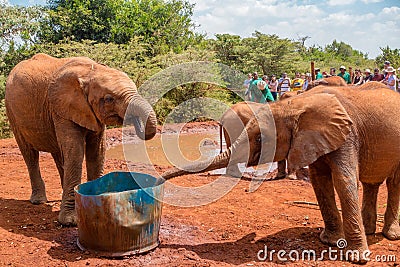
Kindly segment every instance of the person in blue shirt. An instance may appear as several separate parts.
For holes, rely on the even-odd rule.
[[[315,68],[315,79],[318,80],[323,78],[323,76],[320,71],[320,68]]]
[[[260,96],[260,91],[257,86],[258,82],[261,81],[261,78],[258,77],[258,73],[256,72],[253,73],[253,78],[250,82],[248,90],[249,98],[250,101],[255,102],[259,102]]]

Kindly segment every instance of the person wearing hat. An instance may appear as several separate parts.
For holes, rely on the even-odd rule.
[[[320,68],[315,68],[315,79],[318,80],[323,78],[323,76],[320,71]]]
[[[387,75],[386,76],[384,80],[382,80],[382,83],[386,85],[390,89],[396,91],[396,80],[395,69],[393,67],[389,66],[386,70]]]
[[[368,69],[365,69],[364,74],[365,74],[364,81],[365,83],[368,82],[372,81],[373,77],[373,75],[371,73],[370,69],[366,68]]]
[[[389,64],[391,64],[389,60],[388,62],[387,59],[384,63],[384,68],[382,72],[383,72],[384,78],[386,78],[387,74],[387,69],[392,66]]]
[[[263,80],[262,80],[257,83],[257,86],[259,90],[260,90],[262,95],[261,95],[259,99],[259,103],[274,102],[274,99],[271,93],[267,83]]]
[[[342,78],[346,81],[347,84],[351,84],[351,80],[350,75],[346,70],[346,67],[342,65],[339,69],[340,71],[337,76],[338,76]]]

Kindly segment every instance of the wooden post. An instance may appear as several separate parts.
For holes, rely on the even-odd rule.
[[[313,82],[315,79],[315,64],[312,60],[311,65],[311,75]]]

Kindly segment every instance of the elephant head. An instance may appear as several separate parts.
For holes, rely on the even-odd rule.
[[[177,168],[166,171],[162,176],[166,179],[192,172],[198,172],[211,170],[225,167],[229,164],[244,162],[249,166],[287,159],[289,173],[303,167],[308,166],[322,156],[338,149],[344,142],[350,132],[352,122],[348,114],[335,95],[324,93],[315,93],[311,91],[292,98],[268,105],[260,109],[256,116],[250,120],[245,129],[230,149],[217,156],[208,164],[204,162],[186,167],[182,170]],[[276,144],[276,152],[274,149]]]
[[[347,84],[345,80],[339,76],[332,76],[328,77],[312,81],[313,82],[309,83],[306,90],[309,90],[315,87],[320,85],[327,86],[347,86]]]
[[[134,120],[134,126],[139,137],[146,140],[151,139],[156,133],[156,128],[157,122],[155,114],[150,104],[138,94],[135,84],[129,78],[126,74],[122,72],[97,63],[87,58],[80,57],[73,58],[62,66],[55,74],[49,86],[48,94],[50,107],[53,112],[62,118],[70,120],[83,127],[96,132],[104,129],[104,125],[123,125],[125,114],[128,108],[138,120]],[[145,129],[143,130],[142,124],[145,124]]]

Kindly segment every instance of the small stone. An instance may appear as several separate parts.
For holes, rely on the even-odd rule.
[[[197,257],[195,255],[187,254],[186,253],[185,257],[192,260],[197,260]]]
[[[210,228],[209,230],[208,228],[208,232],[213,232],[214,230],[214,228]]]

